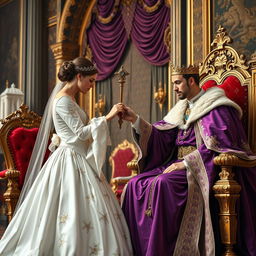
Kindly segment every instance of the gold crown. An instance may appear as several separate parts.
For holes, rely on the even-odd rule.
[[[199,68],[198,66],[190,65],[187,67],[183,66],[179,67],[171,66],[171,74],[172,76],[175,75],[193,74],[199,74]]]

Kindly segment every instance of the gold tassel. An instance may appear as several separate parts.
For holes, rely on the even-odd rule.
[[[154,179],[151,184],[149,195],[147,206],[149,207],[145,210],[145,215],[149,217],[153,216],[152,215],[152,210],[151,206],[152,202],[152,197],[153,189],[155,185],[156,179],[157,181],[158,176],[162,175],[161,174],[157,175]]]
[[[153,216],[152,215],[152,210],[150,206],[145,212],[145,215],[149,217]]]

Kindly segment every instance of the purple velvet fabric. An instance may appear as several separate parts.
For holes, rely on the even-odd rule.
[[[161,175],[157,179],[153,189],[152,206],[152,217],[147,217],[144,213],[148,206],[148,201],[151,184],[155,176],[162,173],[165,168],[177,160],[177,146],[182,145],[187,145],[196,146],[196,137],[192,124],[185,135],[183,130],[174,129],[165,131],[159,130],[153,127],[151,136],[148,145],[148,154],[145,164],[145,168],[142,173],[132,179],[128,184],[123,204],[123,209],[131,234],[135,255],[152,256],[154,255],[169,256],[173,254],[177,238],[187,199],[187,185],[186,170],[177,171]],[[238,244],[240,255],[256,256],[256,169],[250,168],[243,169],[239,168],[236,172],[236,179],[242,185],[241,198],[238,203],[239,220],[238,225],[239,234],[238,237]],[[201,119],[204,131],[209,136],[215,136],[216,141],[219,141],[220,151],[226,151],[226,149],[234,149],[235,152],[240,151],[246,151],[238,143],[246,141],[246,137],[239,119],[235,110],[229,107],[222,106],[210,112]],[[204,162],[211,188],[218,177],[219,168],[213,165],[213,158],[219,153],[208,149],[204,143],[198,149]],[[212,219],[216,219],[218,215],[218,211],[212,207],[211,211]],[[218,223],[213,220],[214,230],[218,230]],[[217,204],[212,192],[209,199]],[[169,155],[173,155],[171,159],[167,160]]]
[[[131,38],[133,42],[136,46],[139,51],[142,55],[150,64],[159,66],[163,65],[167,63],[169,59],[169,55],[166,47],[164,43],[164,32],[170,20],[170,9],[164,4],[163,0],[161,5],[157,11],[150,13],[146,12],[138,3],[135,11],[133,25],[131,33]],[[154,5],[156,1],[145,1],[148,2],[153,2]]]
[[[95,15],[87,32],[88,41],[91,48],[93,57],[99,72],[96,80],[104,80],[112,74],[116,68],[125,51],[126,45],[128,41],[128,36],[124,24],[124,20],[122,16],[121,5],[111,21],[111,22],[105,24],[101,23]],[[169,59],[169,55],[166,47],[164,43],[164,32],[168,25],[170,18],[170,9],[165,5],[165,1],[161,0],[160,6],[153,12],[147,13],[137,1],[131,31],[131,38],[144,58],[153,65],[163,65],[167,63]],[[100,16],[105,18],[110,16],[114,6],[115,0],[97,0],[97,9]],[[153,6],[158,0],[148,0],[144,2],[149,6]]]
[[[97,68],[99,72],[97,76],[97,80],[100,81],[105,79],[110,76],[117,66],[125,50],[128,39],[122,19],[121,12],[118,12],[110,23],[102,24],[96,17],[87,31],[88,39],[89,44],[92,50],[93,60],[95,61]],[[98,6],[99,9],[99,3]]]

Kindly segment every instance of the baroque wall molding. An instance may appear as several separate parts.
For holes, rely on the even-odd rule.
[[[92,8],[96,2],[96,0],[87,1],[73,0],[67,0],[64,7],[57,29],[56,44],[50,45],[56,62],[56,70],[58,73],[58,70],[63,61],[73,59],[81,54],[81,46],[80,35],[83,30],[83,26],[85,19],[88,23]]]
[[[91,2],[95,2],[94,0],[90,1],[68,0],[67,0],[64,7],[63,12],[61,16],[60,22],[57,34],[57,42],[68,41],[78,42],[79,35],[80,33],[81,25],[83,21],[83,18],[85,11],[91,3]]]
[[[56,69],[58,72],[60,65],[61,67],[62,62],[66,60],[70,60],[78,56],[79,54],[79,46],[76,42],[72,42],[64,41],[63,42],[59,42],[51,46],[52,51],[55,59],[56,61]]]

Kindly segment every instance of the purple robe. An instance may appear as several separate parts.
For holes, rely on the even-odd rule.
[[[213,164],[213,158],[221,152],[230,151],[243,158],[248,159],[253,156],[249,149],[244,129],[235,109],[231,107],[223,106],[214,109],[197,121],[190,125],[187,130],[182,130],[175,127],[168,130],[163,130],[158,127],[167,126],[163,120],[151,127],[146,145],[139,144],[146,157],[142,158],[143,166],[140,174],[133,178],[127,185],[122,206],[130,231],[135,254],[140,256],[173,255],[178,237],[183,253],[179,254],[177,249],[176,255],[185,255],[185,250],[190,256],[193,251],[190,247],[192,243],[203,244],[201,254],[212,255],[211,244],[207,244],[208,239],[214,242],[214,238],[210,237],[213,228],[215,232],[215,246],[217,255],[220,243],[218,232],[218,212],[217,201],[213,196],[212,186],[218,178],[219,168]],[[256,256],[256,168],[234,168],[235,178],[242,187],[238,203],[238,245],[239,255]],[[205,177],[200,174],[196,179],[202,179],[203,188],[200,184],[200,189],[205,191],[203,199],[198,201],[199,194],[192,194],[194,201],[188,198],[188,181],[187,170],[174,171],[170,173],[162,174],[164,169],[177,160],[177,146],[193,146],[197,149],[185,157],[185,161],[195,170],[204,169]],[[205,235],[201,235],[197,242],[189,241],[191,234],[198,231],[196,212],[194,216],[188,211],[193,211],[196,206],[197,210],[210,208],[211,216],[205,217]],[[149,205],[149,198],[151,198],[152,216],[146,216],[145,212]],[[195,131],[198,126],[201,141],[199,144]],[[185,208],[188,219],[184,222]],[[201,164],[200,168],[193,167]],[[142,128],[142,137],[145,132]],[[206,216],[207,211],[203,210]],[[190,205],[186,207],[190,200]],[[178,235],[183,232],[183,236]],[[200,201],[201,205],[196,204]]]

